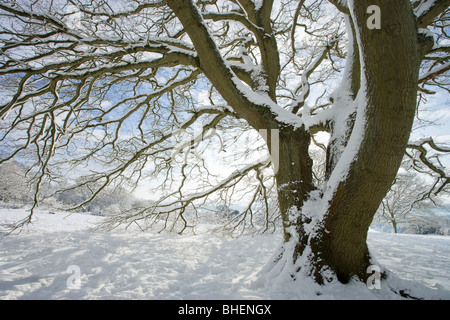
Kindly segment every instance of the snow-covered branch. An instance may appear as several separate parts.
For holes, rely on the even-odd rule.
[[[447,62],[447,63],[440,65],[434,68],[431,68],[423,74],[421,74],[419,79],[419,83],[424,83],[431,79],[433,79],[444,74],[445,73],[450,70],[450,62]]]
[[[425,28],[432,23],[434,19],[447,10],[450,5],[450,0],[422,0],[418,5],[416,1],[417,6],[414,11],[417,18],[418,26],[420,28]]]
[[[407,152],[407,156],[412,159],[414,166],[420,171],[422,171],[420,164],[424,164],[427,169],[431,170],[432,174],[438,176],[433,186],[430,190],[428,194],[430,195],[432,193],[436,195],[443,191],[450,182],[450,174],[446,168],[442,164],[437,153],[443,153],[450,154],[450,147],[437,145],[433,139],[430,137],[413,142],[410,142],[406,148],[416,151],[418,154],[418,160],[414,155]]]

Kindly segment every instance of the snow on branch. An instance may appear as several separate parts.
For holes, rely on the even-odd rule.
[[[305,104],[305,99],[309,96],[310,90],[309,78],[312,73],[317,69],[330,51],[332,47],[336,44],[339,39],[335,38],[335,39],[331,40],[327,46],[325,46],[317,56],[309,65],[303,72],[301,80],[301,88],[302,88],[301,92],[298,96],[293,104],[292,103],[291,109],[293,114],[297,114],[301,110]],[[307,111],[302,113],[303,117],[310,116]]]
[[[105,16],[111,18],[128,17],[126,16],[138,14],[142,11],[149,8],[156,8],[161,7],[165,5],[165,1],[159,0],[161,1],[152,1],[145,3],[140,4],[134,8],[131,8],[127,10],[115,12],[99,12],[91,11],[86,8],[86,6],[78,5],[77,8],[82,12],[88,14],[92,16]]]
[[[441,163],[438,156],[435,152],[430,156],[430,151],[441,153],[445,153],[450,154],[450,147],[437,145],[434,140],[430,137],[428,137],[415,142],[411,142],[407,145],[407,149],[409,149],[417,151],[420,162],[424,165],[435,174],[437,174],[437,179],[435,183],[428,194],[431,195],[434,190],[434,195],[436,195],[443,191],[448,184],[450,180],[450,174],[446,170],[446,169]],[[416,168],[419,168],[420,166],[415,156],[406,152],[407,156],[412,159],[413,163]],[[432,160],[434,157],[434,161]]]
[[[336,6],[336,8],[342,12],[347,13],[349,13],[349,9],[348,7],[347,0],[329,0],[329,2]]]
[[[417,18],[419,28],[424,28],[429,25],[432,21],[446,10],[450,5],[450,0],[424,0],[417,4],[420,1],[416,1],[414,5],[417,6],[414,11]]]
[[[429,80],[433,79],[444,74],[446,72],[450,70],[450,62],[447,62],[433,69],[429,70],[423,74],[419,76],[419,83],[424,83]]]

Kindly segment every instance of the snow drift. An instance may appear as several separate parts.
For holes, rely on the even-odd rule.
[[[203,232],[201,225],[197,230],[199,235],[180,235],[172,233],[141,232],[136,230],[105,232],[92,230],[103,217],[79,213],[54,213],[38,210],[33,219],[33,223],[20,233],[3,237],[0,241],[0,299],[228,299],[403,299],[401,294],[428,299],[450,299],[450,237],[441,236],[397,235],[371,231],[369,235],[369,246],[379,264],[391,271],[388,281],[382,281],[380,289],[369,290],[364,283],[354,281],[346,285],[335,282],[321,287],[307,278],[292,279],[276,277],[264,270],[282,240],[280,235],[243,236],[236,239]],[[0,223],[14,222],[26,216],[25,209],[0,209]]]

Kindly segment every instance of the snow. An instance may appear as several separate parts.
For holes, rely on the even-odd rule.
[[[414,11],[416,17],[420,17],[426,13],[433,7],[434,7],[436,3],[439,0],[430,0],[426,1],[423,1]]]
[[[450,62],[448,62],[440,66],[421,75],[420,74],[419,80],[421,81],[427,79],[432,76],[432,75],[441,73],[442,72],[450,69]]]
[[[392,290],[408,287],[410,294],[428,299],[450,299],[450,237],[438,236],[399,235],[370,231],[369,236],[369,246],[380,266],[385,267],[395,274],[387,283],[382,282],[380,289],[369,290],[364,283],[355,282],[345,285],[333,283],[323,287],[314,283],[308,278],[294,280],[277,278],[275,282],[272,274],[263,272],[280,244],[281,234],[271,234],[254,236],[246,235],[235,239],[205,232],[199,227],[197,235],[180,235],[172,233],[140,232],[135,230],[106,232],[91,229],[104,218],[81,213],[50,212],[40,209],[34,214],[33,223],[19,233],[0,238],[0,299],[221,299],[404,299],[399,295],[392,294]],[[13,209],[1,208],[0,213],[0,223],[16,221],[26,216],[27,212],[23,209]]]
[[[277,116],[275,118],[278,122],[290,125],[295,128],[300,128],[304,126],[304,122],[298,116],[274,103],[266,93],[258,93],[253,91],[247,86],[235,75],[232,79],[233,82],[242,95],[246,97],[252,104],[266,107],[273,114]]]

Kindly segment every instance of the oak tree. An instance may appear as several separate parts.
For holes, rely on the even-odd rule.
[[[39,201],[39,193],[44,181],[58,182],[58,174],[78,173],[85,176],[78,185],[64,185],[64,190],[87,186],[92,195],[77,207],[83,206],[110,185],[137,182],[150,176],[161,196],[149,207],[122,213],[111,222],[135,223],[165,221],[164,227],[181,226],[180,233],[193,225],[187,212],[199,208],[214,196],[225,199],[237,194],[246,206],[234,220],[235,226],[252,225],[258,210],[265,220],[264,231],[278,216],[282,222],[284,242],[273,268],[280,272],[303,273],[324,284],[333,277],[345,283],[355,276],[364,280],[371,261],[366,239],[370,223],[396,175],[408,145],[426,158],[423,145],[408,141],[416,112],[418,95],[431,94],[436,86],[448,90],[447,74],[450,67],[447,29],[449,0],[257,0],[144,0],[122,1],[92,0],[1,0],[0,5],[0,78],[2,89],[0,136],[3,163],[17,157],[33,156],[30,172],[35,178],[35,206]],[[213,150],[216,154],[228,150],[234,153],[233,164],[242,165],[223,177],[212,171],[201,154]],[[324,174],[319,184],[314,174],[310,148],[319,132],[328,133]],[[433,192],[438,192],[448,184],[448,173],[434,169],[439,176]],[[268,212],[275,200],[280,215],[275,217]],[[245,136],[248,143],[233,143]],[[179,138],[187,132],[189,139]]]

